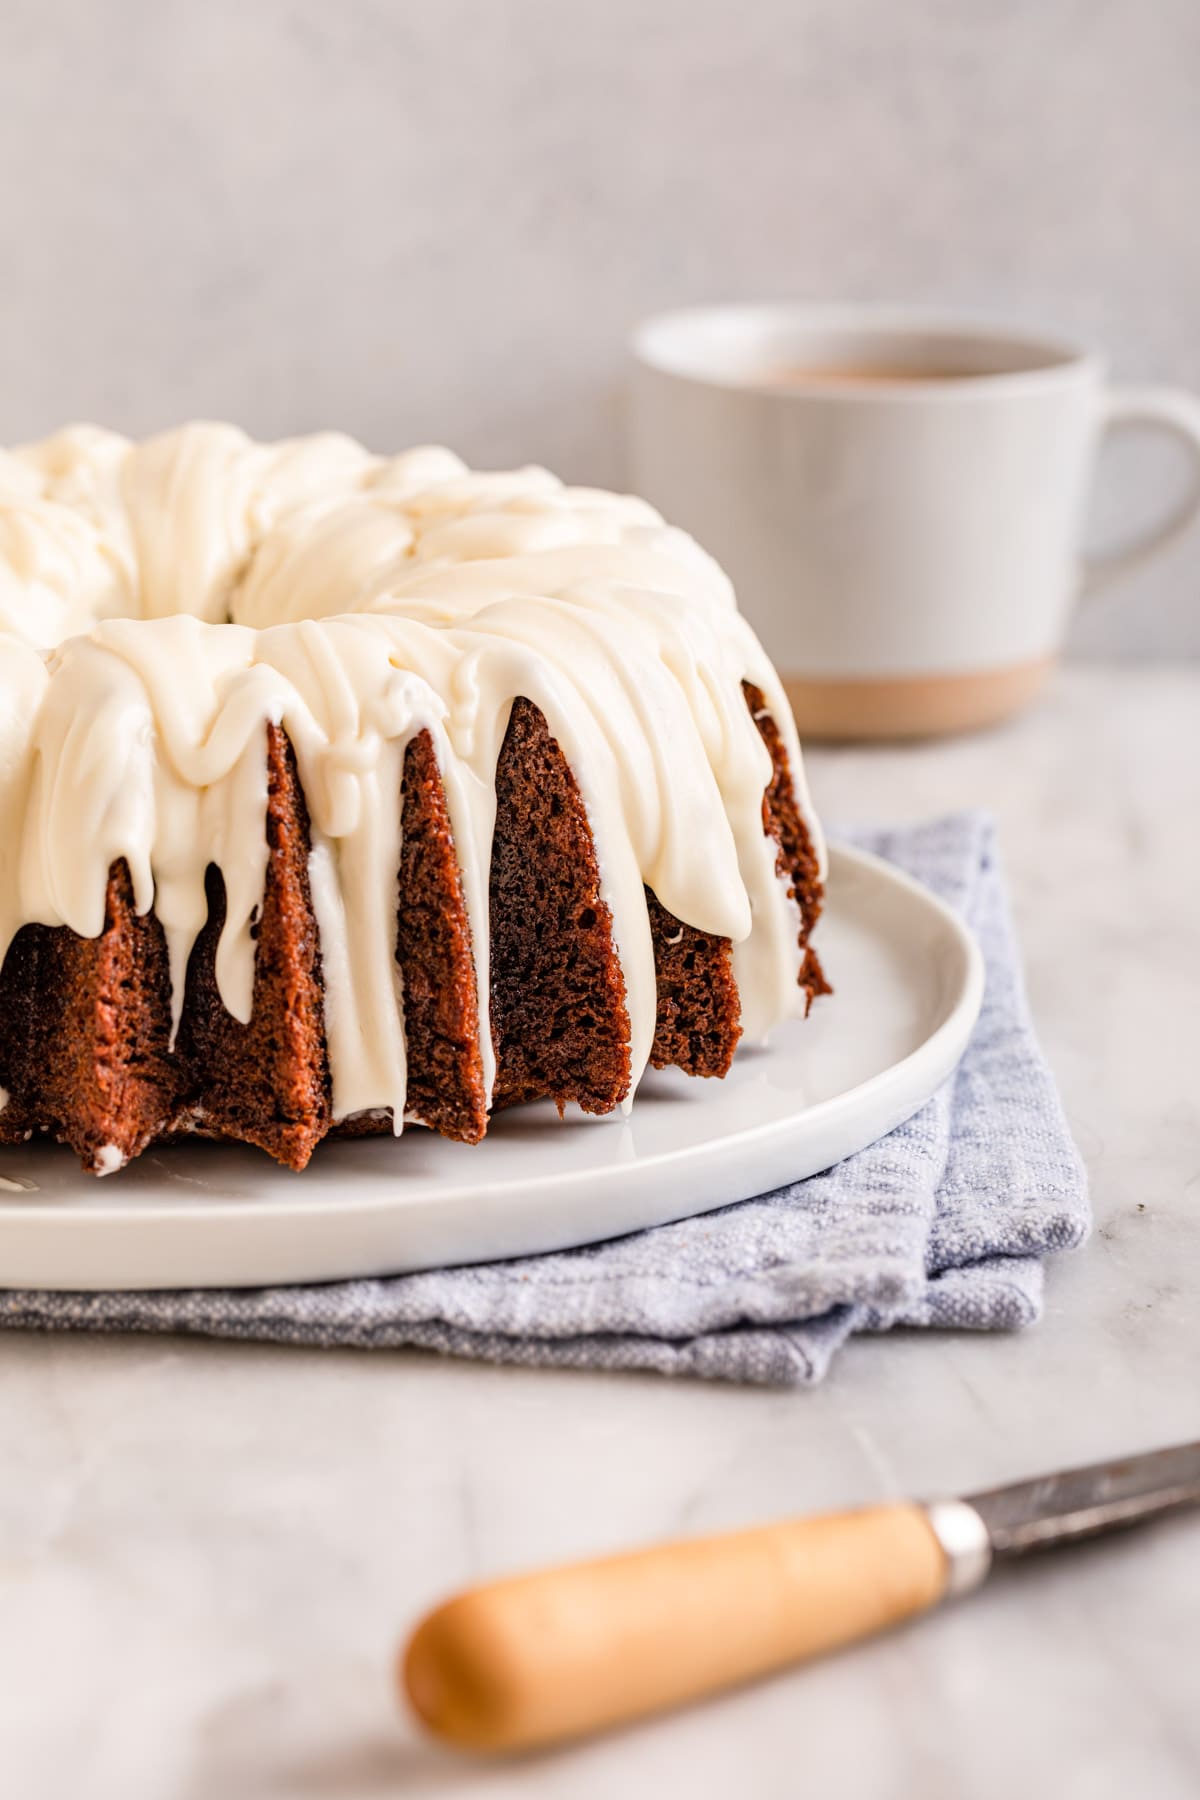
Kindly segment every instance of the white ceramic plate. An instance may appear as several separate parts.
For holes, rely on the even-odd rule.
[[[101,1181],[83,1175],[69,1151],[42,1142],[0,1151],[0,1286],[90,1290],[292,1283],[396,1272],[538,1252],[589,1242],[706,1211],[816,1172],[874,1141],[917,1110],[953,1068],[976,1021],[984,986],[981,954],[959,918],[926,891],[872,855],[834,848],[819,949],[837,994],[817,1004],[809,1020],[782,1027],[765,1048],[744,1048],[722,1083],[651,1071],[628,1117],[561,1119],[549,1104],[503,1113],[480,1146],[455,1145],[416,1128],[397,1141],[385,1138],[326,1143],[301,1177],[246,1148],[197,1141],[145,1154],[120,1175]]]

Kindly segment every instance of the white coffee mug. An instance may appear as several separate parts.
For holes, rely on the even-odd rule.
[[[1096,355],[1061,340],[905,310],[800,305],[694,309],[656,317],[636,331],[631,423],[632,482],[666,517],[693,533],[731,574],[742,606],[784,675],[801,727],[816,736],[884,736],[951,730],[992,722],[1032,697],[1054,663],[1075,598],[1175,538],[1200,511],[1200,400],[1165,388],[1111,389]],[[1084,563],[1079,546],[1096,451],[1105,428],[1126,423],[1161,426],[1186,443],[1195,465],[1192,492],[1172,515],[1132,543]]]

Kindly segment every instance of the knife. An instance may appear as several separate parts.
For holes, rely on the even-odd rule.
[[[732,1686],[858,1639],[980,1587],[995,1564],[1133,1525],[1200,1502],[1199,1442],[979,1492],[966,1498],[892,1504],[669,1544],[589,1563],[532,1573],[464,1591],[422,1620],[398,1660],[398,1678],[420,1720],[441,1739],[472,1750],[512,1752],[589,1733]]]

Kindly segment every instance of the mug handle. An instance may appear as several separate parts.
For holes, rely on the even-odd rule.
[[[1181,389],[1152,386],[1109,389],[1102,403],[1102,428],[1105,432],[1125,426],[1148,426],[1168,432],[1190,451],[1193,468],[1191,492],[1161,521],[1147,528],[1130,542],[1083,559],[1082,595],[1086,598],[1106,587],[1110,580],[1132,570],[1182,534],[1200,514],[1200,399]]]

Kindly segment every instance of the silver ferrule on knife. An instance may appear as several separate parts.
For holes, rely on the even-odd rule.
[[[987,1527],[981,1515],[968,1500],[950,1499],[922,1503],[925,1515],[945,1555],[948,1573],[943,1597],[949,1599],[964,1596],[982,1585],[990,1571],[992,1563],[992,1546]]]

